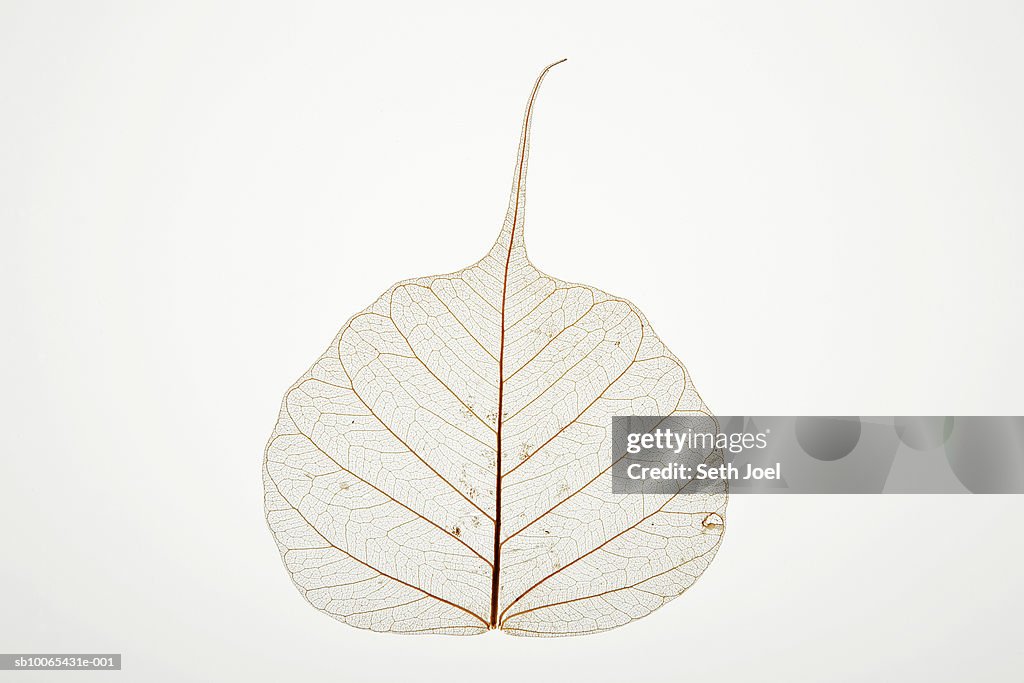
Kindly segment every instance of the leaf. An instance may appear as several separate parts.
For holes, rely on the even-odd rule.
[[[726,494],[661,496],[612,495],[609,461],[612,415],[660,415],[708,412],[682,365],[658,340],[645,317],[630,302],[585,285],[567,283],[538,271],[527,258],[524,243],[525,182],[533,102],[551,64],[538,77],[525,112],[509,208],[497,242],[481,261],[456,273],[401,281],[347,322],[321,357],[287,392],[263,461],[267,519],[295,585],[313,606],[354,627],[405,633],[477,634],[496,627],[515,635],[570,635],[603,631],[646,615],[688,588],[714,558],[724,530]]]

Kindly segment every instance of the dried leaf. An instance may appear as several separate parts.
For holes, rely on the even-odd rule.
[[[629,302],[585,285],[566,283],[538,271],[527,258],[523,240],[526,172],[532,110],[538,87],[551,65],[539,75],[526,108],[508,213],[494,247],[480,262],[456,273],[401,281],[348,321],[322,356],[287,392],[263,462],[267,519],[294,582],[313,606],[348,624],[381,632],[475,634],[495,627],[516,635],[574,635],[606,630],[646,615],[689,588],[713,558],[724,530],[725,495],[612,496],[609,462],[612,415],[665,415],[707,411],[682,365],[656,337],[645,317]]]

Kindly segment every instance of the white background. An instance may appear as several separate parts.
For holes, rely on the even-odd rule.
[[[302,3],[0,3],[0,288],[4,439],[0,464],[0,652],[124,652],[123,673],[73,675],[114,680],[437,680],[1019,680],[1023,498],[1006,496],[732,497],[725,544],[693,590],[648,618],[606,634],[574,639],[395,637],[354,630],[315,612],[291,586],[263,518],[260,460],[284,391],[317,357],[344,321],[398,279],[459,269],[484,254],[504,217],[522,108],[536,72],[548,62],[568,57],[547,79],[538,101],[530,170],[527,242],[535,264],[559,278],[591,284],[634,300],[689,369],[709,406],[720,414],[1024,414],[1022,344],[1024,220],[1024,6],[1016,2],[680,3]]]

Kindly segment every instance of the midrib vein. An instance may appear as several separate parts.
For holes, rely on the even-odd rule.
[[[506,306],[510,265],[514,247],[522,193],[522,183],[526,165],[526,151],[528,146],[530,131],[530,121],[535,98],[544,75],[554,66],[566,60],[563,59],[548,66],[540,74],[532,90],[526,110],[518,158],[517,173],[514,189],[515,195],[514,206],[503,278],[500,314],[500,343],[498,365],[499,382],[498,387],[496,442],[496,480],[491,598],[491,609],[488,627],[492,629],[498,628],[499,612],[498,614],[501,562],[502,481],[502,435],[504,419],[503,410],[505,340],[506,322]]]
[[[500,341],[498,371],[499,376],[498,389],[496,443],[496,481],[494,535],[491,595],[491,608],[489,628],[497,628],[501,559],[502,479],[502,431],[504,420],[503,409],[505,337],[505,325],[508,276],[518,218],[523,167],[525,159],[526,135],[525,131],[520,152],[517,177],[515,188],[515,203],[504,272],[500,317]],[[527,110],[525,128],[528,132],[533,95]]]

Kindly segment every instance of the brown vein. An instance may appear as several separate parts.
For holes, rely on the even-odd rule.
[[[611,381],[606,386],[577,416],[567,423],[546,441],[529,454],[507,473],[509,475],[530,460],[544,448],[571,426],[576,423],[600,400],[604,397],[605,393],[615,385],[631,368],[640,363],[658,360],[659,356],[641,361],[637,360],[643,337],[643,331],[641,327],[641,344],[639,344],[632,360],[623,370],[620,374]]]
[[[612,469],[616,463],[626,457],[627,453],[625,451],[607,467],[600,472],[582,486],[565,497],[540,515],[535,517],[517,531],[510,535],[502,541],[502,545],[544,518],[556,509],[567,502],[586,489],[603,475]],[[669,416],[665,416],[655,424],[655,428],[659,427]]]
[[[601,344],[608,341],[607,336],[590,351],[570,366],[562,373],[548,386],[536,396],[526,403],[512,415],[508,417],[509,420],[513,419],[546,394],[551,391],[555,390],[561,380],[565,379],[570,372],[588,359],[600,349]],[[643,335],[643,327],[641,321],[641,340],[634,355],[634,361],[639,350]],[[605,390],[613,384],[617,380],[613,380],[607,385]],[[630,313],[636,317],[639,322],[639,317],[631,309]]]
[[[490,431],[496,433],[495,429],[476,413],[447,383],[442,380],[428,367],[423,359],[419,357],[408,340],[399,328],[393,317],[374,312],[364,313],[357,317],[362,317],[375,316],[389,321],[398,335],[402,337],[413,356],[407,357],[411,360],[415,360],[474,417],[485,427]],[[341,340],[339,338],[339,361],[341,357],[340,348]],[[359,331],[353,331],[353,334],[360,335]],[[386,355],[382,353],[378,351],[378,355]],[[401,384],[396,377],[396,383]],[[348,381],[352,381],[351,375]]]
[[[299,436],[304,438],[318,451],[330,460],[341,471],[346,472],[361,482],[378,492],[392,502],[398,505],[434,527],[463,546],[483,561],[489,566],[493,566],[491,562],[470,546],[465,541],[431,519],[399,500],[393,495],[381,489],[350,469],[343,466],[331,455],[317,444],[310,435],[305,434],[298,426],[287,407],[286,411],[299,430],[298,434],[281,434],[273,438],[270,443],[271,447],[278,439],[288,436]]]
[[[638,521],[602,542],[589,551],[545,576],[528,588],[510,603],[506,607],[501,613],[502,620],[506,612],[515,604],[539,586],[554,576],[601,549],[616,539],[634,529],[648,519],[658,514],[680,494],[678,492],[670,497],[656,510],[650,514],[638,520]],[[680,491],[685,487],[680,487]]]
[[[459,610],[473,617],[486,625],[486,621],[469,609],[439,596],[433,594],[417,586],[404,581],[385,572],[339,547],[321,533],[317,529],[303,513],[284,496],[277,483],[267,471],[268,477],[278,494],[303,521],[326,543],[332,548],[362,565],[384,577],[394,581],[400,584],[418,591],[426,596]],[[271,512],[267,512],[268,524],[270,524],[269,516]]]
[[[441,298],[439,294],[433,290],[433,286],[429,287],[422,285],[411,283],[402,286],[407,288],[416,287],[425,290],[431,294],[437,302],[443,306],[466,333],[490,358],[496,362],[498,360],[470,330],[466,326],[445,301]],[[392,293],[391,299],[393,303],[394,292]]]
[[[375,413],[368,403],[364,400],[353,386],[349,388],[353,394],[364,406],[370,415],[376,419],[390,434],[442,481],[488,519],[494,521],[493,517],[481,508],[464,493],[440,473],[422,457],[379,416]],[[339,349],[338,357],[341,369],[345,372],[347,379],[351,383],[352,379],[344,365]]]
[[[715,552],[718,544],[713,544],[710,548],[699,554],[663,571],[651,575],[632,584],[586,596],[559,601],[523,610],[509,615],[503,619],[503,624],[509,620],[529,613],[562,605],[603,597],[620,591],[633,589],[640,585],[681,568]],[[642,591],[658,598],[665,602],[668,598],[649,591]],[[524,630],[513,627],[508,630]],[[706,512],[700,512],[695,514],[706,514]],[[622,611],[611,605],[617,611]]]
[[[574,328],[602,302],[593,302],[584,313],[571,323],[562,328],[558,333],[550,338],[534,355],[529,358],[516,370],[505,379],[510,380],[527,367],[536,359],[553,343],[564,333]]]

